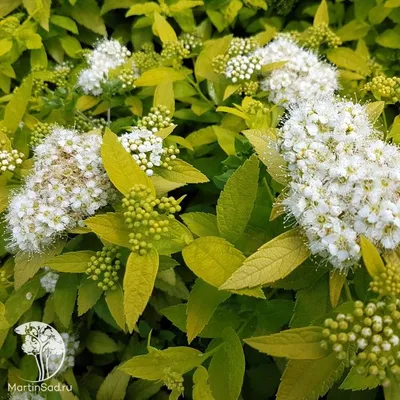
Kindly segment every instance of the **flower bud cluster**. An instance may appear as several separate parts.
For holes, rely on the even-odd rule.
[[[266,106],[261,102],[257,100],[252,99],[246,104],[245,108],[245,112],[250,114],[254,115],[259,113],[266,114],[269,112],[269,108]]]
[[[342,269],[353,266],[360,260],[359,236],[364,235],[380,247],[386,249],[394,249],[400,242],[400,207],[397,194],[400,188],[400,155],[397,147],[384,142],[371,124],[365,107],[345,100],[337,100],[330,97],[311,99],[292,109],[279,134],[278,147],[288,165],[289,174],[292,178],[288,195],[282,203],[303,229],[309,241],[311,252],[326,258],[336,268]]]
[[[174,40],[176,41],[168,41],[164,43],[163,44],[161,55],[162,62],[175,61],[180,62],[184,59],[189,57],[190,55],[190,50],[189,50],[184,46],[183,42]]]
[[[230,43],[229,47],[227,51],[227,55],[231,58],[241,55],[247,55],[255,51],[259,46],[259,44],[256,38],[252,37],[248,38],[233,38]]]
[[[92,215],[100,208],[105,206],[114,195],[114,191],[101,162],[100,150],[102,141],[102,136],[95,134],[82,134],[76,131],[62,128],[54,128],[53,132],[39,145],[35,147],[34,156],[34,165],[22,188],[11,195],[7,217],[11,246],[26,252],[40,252],[66,231],[80,225],[85,217]]]
[[[168,389],[177,392],[182,393],[184,392],[184,388],[183,384],[184,380],[182,375],[180,373],[172,371],[172,369],[167,367],[164,371],[164,375],[163,380],[165,385]]]
[[[77,86],[86,94],[97,96],[103,93],[102,84],[107,81],[108,77],[109,71],[123,65],[131,54],[129,50],[124,46],[120,44],[117,40],[109,40],[105,39],[98,42],[93,51],[87,56],[88,68],[82,71],[79,76]]]
[[[63,372],[70,368],[73,368],[75,364],[75,356],[77,351],[79,347],[79,342],[75,335],[70,334],[66,332],[62,332],[61,336],[64,342],[65,348],[65,355],[63,365],[59,371]],[[61,355],[51,355],[49,361],[49,371],[54,372],[59,368],[61,360],[62,360]]]
[[[30,144],[31,147],[33,148],[42,143],[43,140],[52,132],[55,127],[55,125],[50,123],[44,123],[40,122],[36,124],[35,125],[31,133]]]
[[[249,81],[257,72],[261,71],[261,57],[254,55],[250,56],[240,55],[230,59],[227,63],[225,73],[226,77],[232,81],[232,83],[236,83],[245,81]]]
[[[8,171],[13,172],[16,168],[17,166],[22,164],[24,158],[24,154],[14,149],[11,150],[11,151],[4,149],[5,145],[5,141],[1,141],[3,142],[0,142],[0,177],[4,172]]]
[[[377,98],[383,98],[387,101],[395,103],[399,101],[400,97],[400,77],[387,77],[383,75],[380,75],[373,77],[371,81],[367,83],[364,87],[365,91],[372,91]]]
[[[337,72],[331,65],[318,59],[316,54],[299,46],[289,37],[284,35],[280,35],[266,46],[257,50],[252,54],[260,57],[262,66],[277,62],[286,62],[284,65],[269,72],[261,79],[260,83],[261,89],[269,93],[269,100],[274,103],[283,105],[286,109],[289,105],[326,95],[332,95],[338,88],[338,83]]]
[[[382,296],[386,296],[397,297],[400,293],[400,265],[399,260],[395,252],[385,252],[384,257],[386,262],[385,265],[385,270],[377,275],[373,276],[373,279],[370,283],[370,287],[373,292],[378,293]]]
[[[48,293],[54,293],[59,277],[59,274],[55,272],[51,271],[49,267],[44,267],[47,272],[40,280],[41,285],[45,290]]]
[[[32,96],[35,97],[40,97],[43,93],[48,87],[48,84],[42,79],[35,77],[34,76],[32,83]]]
[[[55,67],[53,73],[52,80],[56,85],[58,87],[63,88],[67,86],[67,81],[70,75],[72,68],[72,63],[68,62],[63,62]]]
[[[316,26],[312,26],[307,29],[300,35],[299,40],[300,43],[307,47],[317,49],[325,43],[329,48],[336,48],[342,44],[340,37],[335,34],[329,27],[328,25],[323,23]]]
[[[184,33],[180,36],[179,40],[182,45],[186,49],[191,53],[198,51],[202,46],[202,41],[200,38],[193,34],[189,33]]]
[[[107,121],[103,118],[96,118],[90,115],[86,115],[80,112],[76,112],[74,120],[75,125],[75,129],[82,132],[87,132],[96,129],[102,129],[107,126]]]
[[[174,219],[174,214],[181,211],[181,207],[173,197],[163,197],[159,199],[152,195],[150,189],[143,185],[135,185],[130,192],[122,201],[122,205],[124,212],[125,223],[132,231],[129,235],[129,241],[132,245],[132,251],[137,251],[140,255],[144,255],[153,246],[152,241],[160,240],[162,236],[168,232],[168,228],[170,221]]]
[[[374,376],[380,379],[382,386],[391,385],[388,377],[392,375],[400,378],[400,353],[399,349],[400,339],[400,300],[392,300],[386,297],[384,301],[374,301],[365,305],[360,301],[356,301],[353,313],[338,314],[335,319],[329,318],[324,321],[324,329],[322,333],[324,338],[321,342],[322,348],[331,349],[337,353],[337,359],[348,360],[358,374],[365,376]]]
[[[95,256],[92,256],[88,263],[88,267],[86,274],[93,280],[98,282],[97,286],[104,291],[110,290],[114,290],[117,288],[116,283],[119,279],[118,272],[121,267],[121,262],[120,260],[121,254],[116,246],[105,246],[101,251],[97,251]]]
[[[125,89],[130,90],[135,88],[135,81],[140,75],[139,71],[135,64],[132,64],[132,69],[128,70],[124,70],[119,73],[118,78],[122,83],[122,89]]]
[[[153,47],[149,42],[143,45],[141,50],[132,54],[132,59],[136,66],[140,71],[144,71],[153,68],[161,64],[161,58],[159,54],[155,52]]]
[[[6,276],[8,275],[7,274],[5,270],[0,270],[0,284],[2,287],[6,287],[12,285],[12,282],[8,279],[11,278],[11,275]]]
[[[162,105],[157,105],[159,106],[152,107],[149,112],[147,116],[142,117],[138,122],[138,127],[141,129],[146,129],[155,133],[161,130],[169,127],[173,124],[170,111],[167,107]]]
[[[244,95],[245,96],[255,96],[259,89],[259,83],[256,81],[249,80],[251,81],[246,81],[242,82],[240,88],[238,89],[239,93]]]

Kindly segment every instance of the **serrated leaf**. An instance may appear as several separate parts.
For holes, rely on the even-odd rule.
[[[96,304],[98,300],[101,296],[103,292],[103,290],[97,286],[97,282],[85,277],[82,281],[79,287],[78,292],[78,301],[77,299],[78,307],[78,316],[82,316],[84,314]]]
[[[105,297],[106,303],[112,316],[119,327],[123,330],[125,330],[125,325],[124,302],[124,295],[121,287],[118,283],[115,290],[107,291]]]
[[[382,113],[384,109],[385,103],[384,101],[375,101],[377,102],[373,102],[366,104],[366,108],[367,114],[371,122],[374,123],[379,117]]]
[[[91,217],[85,220],[85,223],[91,230],[93,232],[102,239],[114,244],[127,248],[131,248],[131,244],[129,242],[129,234],[131,231],[126,225],[123,215],[119,213],[109,213],[105,214],[102,214]]]
[[[187,163],[179,159],[170,160],[169,164],[172,168],[172,170],[160,167],[155,167],[154,170],[156,174],[169,181],[173,182],[186,184],[191,183],[204,183],[209,181],[207,177],[198,170]]]
[[[96,354],[103,354],[112,353],[118,351],[118,346],[113,339],[103,332],[94,330],[91,330],[88,334],[86,341],[86,346],[91,353]]]
[[[167,82],[157,86],[154,94],[153,105],[157,106],[161,105],[166,107],[170,112],[170,117],[172,117],[174,113],[175,109],[175,103],[173,83],[171,82]]]
[[[0,57],[6,54],[11,50],[13,46],[13,42],[11,40],[7,39],[1,39],[0,42]]]
[[[82,48],[80,43],[79,40],[72,36],[68,35],[59,38],[62,47],[67,55],[72,58],[79,58],[81,51],[82,53]]]
[[[193,376],[193,384],[194,382],[193,391],[193,400],[215,400],[212,394],[210,386],[208,382],[208,373],[207,369],[200,365],[196,370]]]
[[[95,255],[94,251],[85,250],[85,251],[70,252],[54,257],[47,261],[47,265],[54,270],[59,272],[74,273],[85,273],[88,267],[88,262],[90,261],[91,257]]]
[[[126,321],[129,331],[132,332],[140,316],[143,312],[153,291],[154,285],[158,270],[159,259],[156,251],[152,250],[142,256],[137,253],[132,252],[129,257],[127,263],[123,282],[124,298],[124,306]]]
[[[204,354],[194,348],[186,347],[171,347],[161,351],[156,349],[147,354],[134,357],[120,366],[119,369],[133,377],[147,380],[156,381],[164,378],[165,374],[165,369],[171,368],[171,370],[180,374],[184,374],[197,367],[205,360]]]
[[[218,229],[222,237],[234,244],[240,238],[244,231],[250,218],[253,209],[258,187],[259,167],[257,158],[253,156],[234,172],[228,180],[217,202],[217,219]]]
[[[213,397],[217,400],[237,400],[240,396],[245,370],[245,360],[242,345],[239,338],[236,333],[232,328],[226,328],[223,333],[224,344],[216,353],[212,359],[209,368],[209,381]]]
[[[65,328],[69,326],[74,308],[77,295],[77,291],[78,283],[77,275],[73,274],[62,274],[59,278],[56,285],[56,289],[54,293],[54,308],[57,315],[60,321]]]
[[[200,279],[197,280],[189,296],[187,307],[187,324],[186,326],[187,330],[188,344],[202,331],[209,321],[216,309],[218,305],[226,300],[230,297],[230,293],[220,291],[213,286],[209,285]]]
[[[144,86],[157,86],[169,82],[173,82],[177,81],[184,80],[189,73],[189,71],[185,70],[178,71],[172,68],[164,67],[157,67],[159,68],[154,68],[144,72],[135,82],[135,85],[139,87]]]
[[[200,237],[209,236],[219,236],[219,233],[217,225],[216,215],[200,212],[192,212],[186,213],[180,216],[184,222],[194,234]]]
[[[353,367],[345,378],[340,386],[340,389],[356,391],[361,390],[372,389],[376,387],[381,383],[379,377],[372,375],[365,376],[358,373],[357,370],[358,367]]]
[[[227,290],[249,288],[272,283],[287,276],[309,257],[310,252],[298,230],[293,229],[282,234],[263,245],[258,251],[246,259],[241,267],[236,271],[232,275],[220,288]]]
[[[282,376],[281,381],[277,395],[277,400],[298,400],[300,399],[315,400],[322,396],[331,388],[335,381],[339,379],[343,372],[345,367],[345,361],[337,359],[337,354],[333,352],[326,357],[316,360],[289,360],[288,364]]]
[[[103,138],[103,143],[101,149],[101,153],[103,164],[111,181],[122,194],[127,195],[135,185],[142,184],[151,189],[154,196],[155,192],[155,189],[150,178],[142,171],[131,155],[127,152],[119,141],[117,136],[107,128]]]
[[[385,267],[382,259],[377,249],[365,236],[361,236],[360,240],[361,250],[362,257],[365,265],[369,273],[372,277],[379,275],[385,271]]]
[[[126,391],[130,378],[131,377],[115,367],[107,376],[101,385],[98,391],[96,396],[96,400],[125,400]]]
[[[213,126],[217,139],[218,143],[223,150],[228,155],[236,156],[236,153],[235,142],[237,134],[233,131],[229,129],[224,128],[220,126]]]
[[[285,357],[291,359],[317,359],[325,357],[329,352],[321,348],[322,332],[323,328],[315,326],[310,327],[287,330],[279,333],[270,335],[250,338],[244,340],[248,345],[264,353],[277,357]]]
[[[152,14],[155,12],[160,12],[161,10],[159,4],[158,4],[154,2],[147,2],[139,4],[138,4],[131,6],[126,15],[126,17],[134,15]],[[116,1],[120,2],[120,0]]]
[[[105,25],[103,20],[100,14],[100,8],[95,0],[85,0],[83,1],[78,1],[74,6],[69,8],[70,15],[81,25],[90,30],[100,35],[105,36],[107,33]]]
[[[65,16],[57,15],[52,15],[50,19],[51,23],[67,30],[75,34],[79,34],[78,28],[76,24],[72,19]]]
[[[98,104],[101,100],[100,98],[92,96],[87,95],[83,95],[77,100],[76,105],[76,109],[80,111],[84,111],[88,110]]]
[[[322,0],[318,8],[314,17],[313,25],[316,26],[323,24],[329,25],[329,19],[328,6],[326,0]]]
[[[397,31],[393,29],[387,29],[375,39],[377,44],[386,48],[395,49],[399,49],[400,47],[400,33]]]
[[[154,11],[154,23],[153,28],[158,36],[159,36],[161,41],[165,43],[169,41],[177,41],[177,37],[175,32],[171,25],[167,22],[165,18],[163,17],[156,11],[155,13]]]
[[[400,383],[394,378],[392,378],[389,385],[388,385],[383,388],[385,400],[396,400],[400,398]]]
[[[14,133],[17,129],[24,115],[27,108],[31,93],[32,87],[32,77],[31,75],[27,78],[26,78],[17,91],[13,94],[11,99],[7,105],[4,112],[4,119],[2,123],[11,133]]]
[[[340,67],[356,72],[363,74],[364,76],[368,74],[369,68],[367,60],[360,56],[353,50],[349,48],[345,47],[341,47],[334,49],[330,49],[327,54],[328,60]]]
[[[51,0],[40,0],[40,2],[33,0],[23,0],[23,3],[29,14],[37,21],[38,21],[41,26],[47,31],[49,30],[49,21],[51,4]]]
[[[335,270],[330,272],[329,286],[330,300],[332,306],[334,309],[337,305],[341,295],[342,289],[346,281],[347,275],[347,274],[340,271]]]

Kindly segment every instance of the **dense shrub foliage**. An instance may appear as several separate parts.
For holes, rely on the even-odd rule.
[[[400,399],[400,151],[399,99],[400,0],[170,0],[0,0],[0,8],[0,304],[0,377],[2,398],[23,399],[141,400],[150,399],[237,400]],[[54,326],[64,343],[65,357],[55,347],[46,351],[27,328],[32,320]]]

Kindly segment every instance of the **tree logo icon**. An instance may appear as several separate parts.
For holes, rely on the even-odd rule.
[[[50,325],[36,321],[25,323],[15,328],[15,332],[23,337],[22,349],[25,354],[34,356],[38,370],[38,379],[30,382],[41,382],[49,379],[56,375],[63,366],[65,355],[65,344],[60,334]]]

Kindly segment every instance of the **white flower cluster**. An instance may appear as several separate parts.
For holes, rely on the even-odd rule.
[[[110,40],[104,39],[106,40],[99,41],[94,49],[88,56],[88,68],[82,71],[79,76],[77,86],[81,88],[85,94],[91,94],[98,97],[103,91],[101,85],[107,80],[109,71],[123,65],[131,54],[127,48],[114,39]],[[133,66],[134,70],[137,67]]]
[[[48,271],[40,280],[41,286],[45,289],[46,293],[54,293],[59,277],[59,274],[55,273],[56,272],[51,271],[49,267],[45,267],[45,270]]]
[[[7,217],[10,234],[11,247],[27,252],[39,252],[52,243],[57,236],[81,223],[82,219],[93,214],[101,207],[105,206],[113,193],[112,186],[102,165],[100,151],[102,140],[101,136],[94,134],[81,134],[77,131],[57,127],[42,143],[35,148],[35,162],[32,172],[27,178],[24,186],[11,196]]]
[[[318,56],[312,52],[299,47],[293,40],[285,36],[280,36],[265,47],[255,50],[252,55],[260,57],[262,65],[278,62],[286,61],[285,65],[270,72],[260,82],[261,89],[269,92],[269,100],[274,103],[279,103],[286,107],[291,104],[295,104],[316,96],[333,95],[338,88],[338,82],[337,73],[334,67],[329,64],[318,59]]]
[[[14,391],[11,395],[10,394],[9,400],[45,400],[45,398],[38,394],[31,392]]]
[[[260,56],[252,55],[249,56],[245,55],[240,55],[228,60],[225,73],[226,77],[234,83],[240,82],[246,80],[250,80],[253,74],[260,71],[262,67],[261,60]]]
[[[382,248],[393,249],[400,243],[400,204],[398,196],[400,189],[400,152],[397,147],[383,142],[369,122],[365,107],[345,100],[337,100],[331,97],[321,99],[315,98],[291,110],[289,117],[282,127],[278,143],[281,153],[288,164],[289,172],[292,179],[288,196],[283,203],[304,230],[310,244],[311,252],[327,258],[333,266],[340,269],[354,265],[360,258],[359,236],[364,235]]]
[[[0,174],[7,171],[11,171],[11,172],[15,170],[16,166],[22,164],[23,160],[24,154],[17,151],[17,150],[14,149],[10,151],[6,150],[0,150]]]
[[[149,130],[143,129],[133,128],[131,132],[121,135],[120,139],[121,143],[126,150],[132,154],[132,156],[143,171],[149,176],[153,176],[153,166],[160,166],[162,162],[161,158],[164,153],[164,147],[163,149],[162,139]]]
[[[74,367],[75,363],[75,356],[77,351],[79,347],[79,342],[74,334],[72,335],[66,332],[62,332],[61,336],[64,342],[65,348],[65,354],[63,364],[59,371],[63,372],[69,368]],[[49,371],[55,372],[59,367],[62,359],[60,355],[51,355],[49,361]]]

